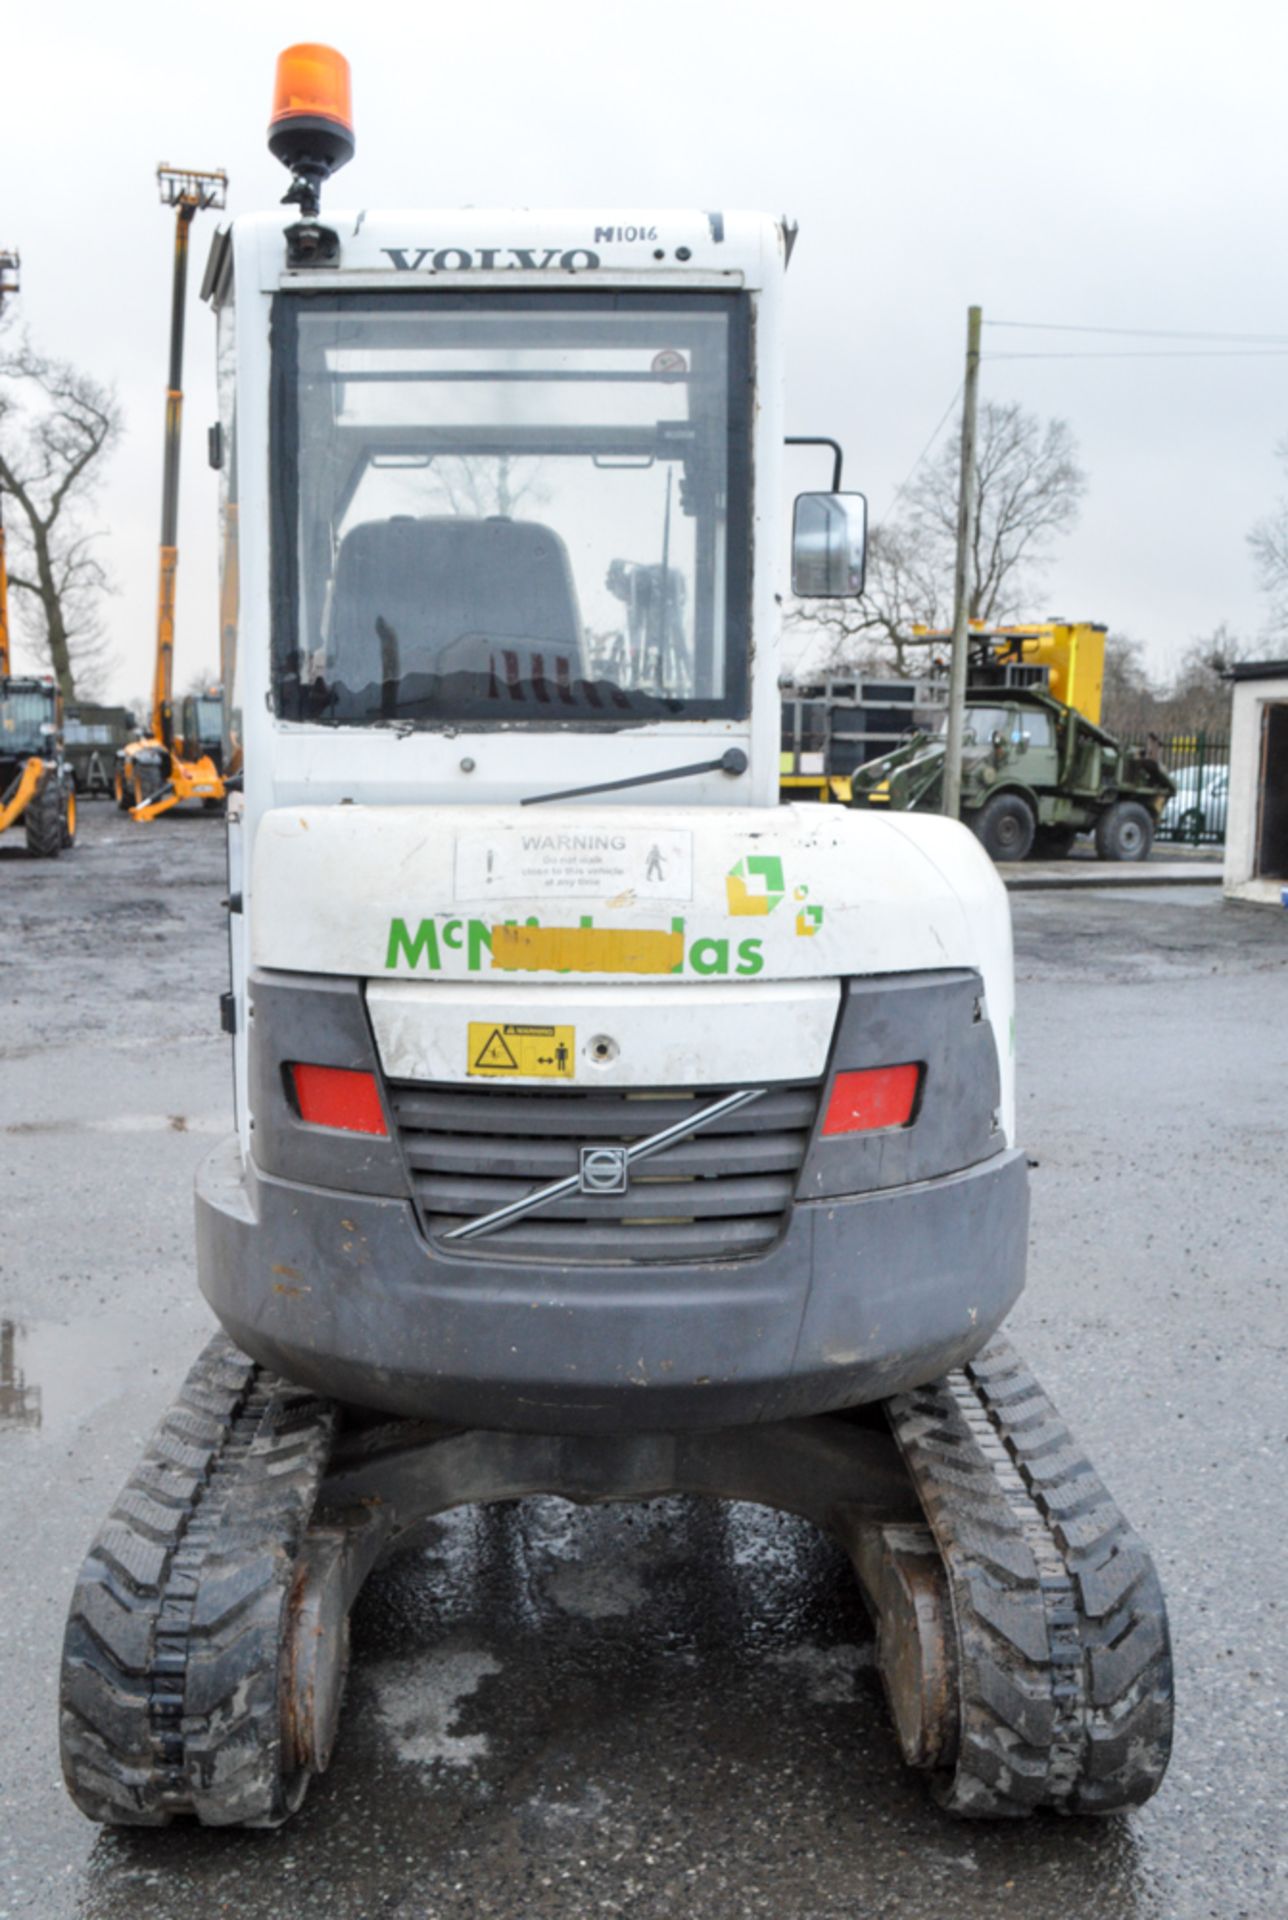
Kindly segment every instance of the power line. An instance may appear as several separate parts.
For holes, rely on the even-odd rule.
[[[964,382],[959,382],[948,404],[929,438],[902,482],[889,501],[883,519],[887,519],[900,498],[933,448],[962,394]]]
[[[981,357],[990,361],[1033,360],[1084,360],[1156,358],[1161,359],[1191,358],[1288,357],[1288,343],[1280,347],[1251,348],[1104,350],[1025,351],[986,354]]]
[[[1186,330],[1101,326],[1073,323],[1021,322],[1002,320],[985,320],[984,326],[1021,330],[1070,332],[1145,338],[1201,340],[1288,346],[1288,333],[1269,334],[1233,332],[1222,330]]]

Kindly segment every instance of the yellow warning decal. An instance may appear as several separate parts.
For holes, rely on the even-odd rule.
[[[539,1077],[573,1079],[575,1064],[575,1028],[571,1026],[545,1026],[487,1022],[469,1022],[467,1071],[470,1076],[491,1077]]]
[[[492,968],[503,970],[522,970],[660,974],[678,971],[683,963],[684,947],[682,932],[651,929],[570,928],[499,925],[492,928]]]

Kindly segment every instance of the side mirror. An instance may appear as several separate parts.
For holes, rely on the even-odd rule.
[[[792,589],[796,597],[823,598],[858,597],[864,588],[867,520],[867,501],[862,494],[808,493],[796,497],[793,520]]]

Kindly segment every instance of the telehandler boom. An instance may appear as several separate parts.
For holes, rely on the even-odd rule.
[[[227,174],[175,169],[163,164],[156,169],[161,201],[176,211],[164,449],[157,630],[150,734],[124,747],[115,758],[114,791],[118,806],[140,821],[150,821],[187,800],[198,799],[213,807],[225,799],[225,789],[219,766],[208,752],[193,753],[190,745],[174,734],[173,675],[185,318],[190,227],[198,211],[225,206]]]
[[[778,802],[783,291],[794,226],[757,213],[609,209],[320,213],[322,185],[353,152],[346,63],[314,44],[283,54],[269,144],[292,171],[291,212],[240,218],[218,236],[205,282],[219,318],[225,542],[237,526],[239,591],[222,677],[245,768],[228,814],[235,1129],[197,1176],[198,1281],[221,1323],[90,1550],[72,1601],[62,1665],[62,1758],[71,1795],[98,1821],[278,1825],[328,1763],[339,1725],[350,1607],[372,1567],[432,1513],[546,1490],[587,1503],[684,1491],[793,1509],[843,1542],[878,1625],[877,1653],[903,1755],[958,1814],[1099,1813],[1148,1799],[1168,1763],[1172,1688],[1165,1608],[1150,1558],[999,1327],[1024,1284],[1028,1171],[1015,1131],[1012,955],[1006,894],[978,840],[954,821]],[[862,590],[865,504],[835,479],[794,507],[793,590],[830,598]]]

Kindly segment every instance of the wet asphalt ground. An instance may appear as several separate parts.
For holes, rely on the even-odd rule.
[[[1022,1138],[1036,1161],[1030,1287],[1009,1326],[1158,1559],[1171,1604],[1180,1705],[1173,1769],[1156,1801],[1127,1819],[967,1826],[941,1816],[900,1766],[872,1666],[872,1638],[846,1561],[806,1525],[759,1510],[679,1500],[585,1512],[551,1499],[450,1515],[421,1552],[372,1578],[354,1616],[354,1667],[338,1756],[293,1823],[273,1834],[98,1832],[73,1809],[59,1782],[54,1704],[61,1623],[81,1554],[211,1324],[191,1274],[190,1188],[196,1162],[230,1122],[228,1062],[216,1008],[225,970],[221,826],[207,817],[171,817],[143,830],[101,804],[82,809],[82,844],[70,859],[38,865],[0,854],[0,1920],[181,1920],[299,1916],[328,1920],[669,1916],[940,1920],[1013,1914],[1027,1920],[1279,1920],[1288,1913],[1287,1184],[1288,913],[1229,904],[1202,886],[1016,897]]]

